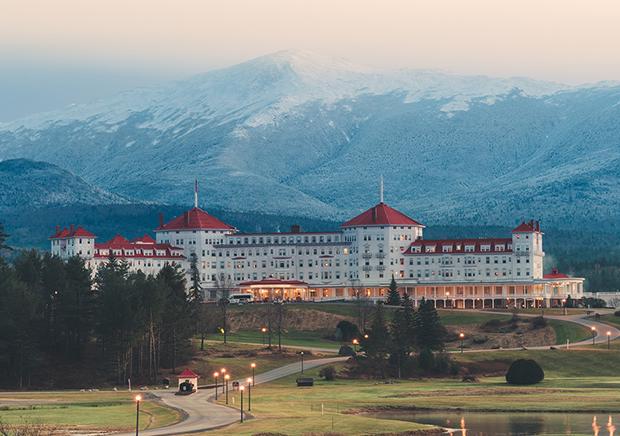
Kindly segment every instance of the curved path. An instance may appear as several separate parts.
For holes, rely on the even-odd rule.
[[[221,405],[213,402],[214,393],[212,389],[202,389],[190,396],[177,396],[171,391],[166,392],[154,391],[150,393],[167,406],[183,411],[188,418],[178,423],[165,427],[141,431],[141,434],[151,436],[173,435],[193,433],[216,429],[229,425],[238,421],[240,417],[238,409]],[[545,318],[576,323],[588,328],[595,327],[597,334],[597,342],[607,341],[607,332],[610,332],[610,340],[617,340],[620,336],[620,329],[590,318],[585,314],[576,314],[574,315],[545,315]],[[265,383],[300,372],[300,363],[296,362],[256,375],[255,384]],[[328,364],[346,360],[349,357],[334,357],[304,361],[304,369],[309,369]],[[464,350],[468,353],[475,352],[496,352],[504,350],[522,350],[522,348],[512,348],[510,349],[488,349]],[[588,339],[570,345],[572,346],[592,345],[592,340]],[[527,349],[549,349],[550,345],[529,347]],[[286,347],[291,348],[302,348],[310,350],[324,350],[311,347]],[[524,317],[535,317],[539,314],[518,314]],[[509,315],[501,312],[487,311],[486,313]],[[123,436],[132,436],[134,432],[121,435]],[[557,348],[563,345],[558,343]]]
[[[163,392],[159,391],[153,391],[149,393],[156,397],[165,405],[182,411],[186,413],[187,418],[180,422],[166,427],[140,431],[141,435],[155,436],[184,434],[200,432],[219,428],[237,422],[240,418],[240,413],[238,408],[224,406],[213,402],[214,390],[210,389],[200,389],[197,393],[187,396],[178,396],[172,391]],[[259,374],[255,375],[255,384],[261,384],[301,372],[300,371],[300,363],[296,362]],[[308,369],[345,360],[349,357],[334,357],[320,359],[308,360],[304,361],[304,369]],[[130,436],[136,433],[124,433],[122,436]]]

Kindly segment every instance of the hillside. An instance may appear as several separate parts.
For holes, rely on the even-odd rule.
[[[379,71],[303,52],[281,52],[156,88],[137,89],[103,100],[0,125],[0,159],[24,157],[45,160],[66,168],[93,184],[120,195],[167,204],[191,204],[193,178],[199,178],[205,207],[241,212],[282,213],[341,221],[376,202],[379,174],[386,176],[386,201],[425,223],[476,225],[489,224],[512,225],[523,217],[541,218],[545,226],[575,228],[593,224],[614,230],[620,220],[620,86],[613,83],[576,87],[521,78],[495,78],[419,70]]]
[[[57,166],[44,162],[33,161],[25,159],[13,159],[11,160],[0,161],[0,210],[8,211],[25,206],[31,207],[55,205],[60,206],[75,204],[89,205],[106,204],[126,204],[130,201],[122,196],[116,195],[88,184],[84,180]]]

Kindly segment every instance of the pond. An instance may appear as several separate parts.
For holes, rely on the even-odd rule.
[[[612,436],[616,434],[616,422],[620,423],[620,414],[590,413],[533,413],[477,412],[449,412],[434,411],[430,412],[388,412],[372,415],[378,418],[412,421],[419,423],[439,426],[450,430],[450,434],[457,436],[476,436],[499,435],[517,436],[532,435],[583,435]]]

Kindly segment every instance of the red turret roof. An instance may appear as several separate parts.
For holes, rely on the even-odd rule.
[[[199,378],[199,375],[195,373],[189,369],[186,369],[178,375],[178,378]]]
[[[60,239],[76,237],[89,238],[97,238],[94,234],[79,226],[77,228],[73,228],[73,224],[69,229],[64,228],[60,231],[60,227],[57,227],[56,231],[49,239]]]
[[[181,215],[177,217],[165,224],[159,226],[156,230],[160,231],[165,230],[204,229],[225,230],[234,230],[235,228],[210,215],[200,208],[195,207]]]
[[[540,232],[540,225],[539,221],[530,220],[531,221],[527,222],[524,221],[518,226],[512,230],[512,233],[523,233]]]
[[[423,225],[412,219],[402,213],[382,202],[342,224],[342,227],[378,226],[382,225],[393,226],[419,226],[423,227]]]
[[[150,236],[151,235],[146,234],[141,237],[133,239],[131,242],[134,243],[153,244],[157,242]]]

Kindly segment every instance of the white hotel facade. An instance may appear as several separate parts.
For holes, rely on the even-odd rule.
[[[167,263],[178,264],[189,272],[190,260],[195,255],[206,300],[216,300],[227,293],[240,291],[253,293],[257,299],[312,300],[347,300],[359,298],[385,299],[390,279],[394,276],[402,293],[406,292],[417,305],[422,298],[434,301],[437,307],[467,308],[520,307],[557,307],[570,295],[573,299],[583,297],[583,280],[555,272],[543,274],[543,234],[537,221],[522,222],[507,238],[488,238],[441,240],[427,240],[422,237],[425,226],[387,205],[383,201],[342,224],[340,231],[304,232],[297,225],[282,233],[243,233],[197,207],[197,199],[194,208],[166,223],[161,216],[154,239],[147,235],[130,241],[118,235],[106,243],[95,243],[96,236],[81,227],[58,230],[50,237],[52,253],[65,258],[75,255],[82,257],[93,272],[113,254],[117,258],[125,260],[133,271],[141,270],[147,274],[155,274]]]

